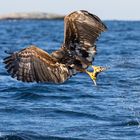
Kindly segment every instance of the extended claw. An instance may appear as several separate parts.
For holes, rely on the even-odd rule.
[[[96,83],[97,75],[101,72],[102,72],[106,70],[110,68],[109,67],[95,66],[90,66],[93,68],[93,72],[90,72],[86,70],[86,72],[90,77],[93,81],[95,86],[98,85]]]

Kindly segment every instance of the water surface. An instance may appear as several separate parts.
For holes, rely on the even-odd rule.
[[[50,84],[38,84],[34,83],[30,84],[17,81],[9,76],[4,68],[3,62],[3,58],[7,56],[6,51],[12,52],[17,51],[31,44],[35,44],[46,51],[51,52],[59,48],[63,40],[63,21],[59,20],[17,20],[13,21],[9,20],[0,21],[0,102],[0,140],[67,140],[94,140],[92,139],[101,140],[140,140],[140,81],[140,21],[105,21],[108,27],[108,32],[103,33],[97,44],[98,49],[98,53],[94,62],[94,65],[100,65],[109,66],[112,68],[104,73],[100,74],[97,82],[98,86],[95,87],[89,77],[85,74],[79,74],[73,77],[63,84],[58,85]]]

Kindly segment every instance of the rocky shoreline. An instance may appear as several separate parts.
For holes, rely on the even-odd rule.
[[[18,19],[16,20],[21,19],[62,19],[65,17],[62,15],[54,14],[50,13],[38,12],[34,12],[30,13],[14,13],[8,14],[0,15],[0,20],[7,20],[12,19],[10,20],[14,19]]]

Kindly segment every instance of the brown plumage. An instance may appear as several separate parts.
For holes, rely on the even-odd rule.
[[[45,82],[62,83],[72,76],[72,75],[77,73],[80,72],[85,72],[89,65],[91,65],[94,57],[96,53],[96,46],[95,42],[96,40],[99,36],[101,32],[106,30],[106,27],[100,19],[96,16],[91,14],[86,11],[80,10],[82,11],[77,11],[72,13],[65,17],[64,22],[65,22],[64,37],[64,42],[61,47],[61,48],[56,51],[49,54],[41,49],[33,45],[18,52],[16,52],[9,56],[4,59],[5,66],[8,72],[9,73],[10,73],[12,77],[16,78],[21,81],[26,82]]]

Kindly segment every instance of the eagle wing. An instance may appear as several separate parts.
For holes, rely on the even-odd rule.
[[[12,77],[16,77],[18,81],[19,80],[25,82],[35,82],[33,81],[40,82],[49,82],[58,83],[62,83],[70,77],[70,74],[68,68],[63,64],[61,64],[57,62],[46,52],[39,48],[35,46],[31,46],[18,52],[13,53],[11,56],[7,57],[4,59],[4,63],[7,65],[5,66],[8,72],[9,73],[10,73]]]
[[[72,13],[65,17],[65,21],[64,38],[64,44],[63,46],[68,49],[71,55],[75,56],[74,58],[76,62],[79,66],[79,62],[81,64],[82,68],[86,68],[90,65],[91,65],[93,60],[96,53],[96,45],[95,43],[100,34],[107,29],[107,28],[103,22],[95,15],[89,13],[89,12],[82,10],[81,11],[77,11]],[[74,63],[76,66],[75,62]]]

